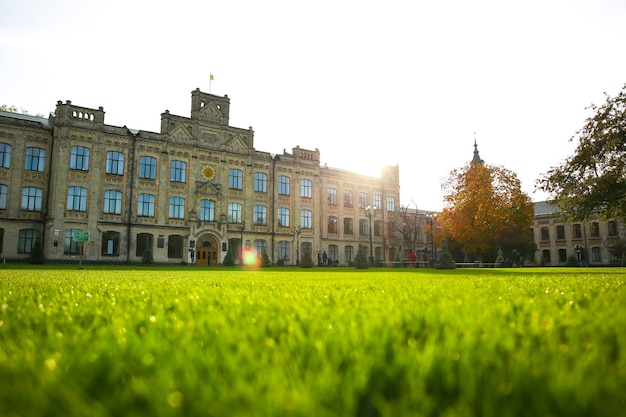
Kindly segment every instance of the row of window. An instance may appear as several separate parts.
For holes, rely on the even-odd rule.
[[[579,223],[571,224],[572,230],[572,239],[583,239],[583,225]],[[609,237],[613,237],[618,236],[619,232],[618,227],[618,223],[615,221],[608,221],[607,224]],[[600,224],[597,222],[591,222],[589,230],[589,234],[591,238],[596,238],[600,237]],[[556,240],[565,240],[565,225],[556,225]],[[540,228],[541,234],[541,241],[550,241],[550,227],[544,226]]]
[[[35,187],[25,187],[22,191],[22,211],[42,211],[43,190]],[[67,210],[85,212],[87,208],[87,189],[79,186],[68,187]],[[103,213],[120,215],[122,210],[122,192],[115,190],[105,190],[104,195]],[[154,195],[142,193],[138,195],[138,203],[137,214],[141,217],[155,217],[155,211],[156,199]],[[185,219],[185,199],[181,197],[170,197],[169,202],[169,210],[168,217],[172,219]],[[215,221],[215,201],[205,199],[200,201],[200,208],[199,215],[201,221]],[[228,223],[241,223],[243,210],[241,203],[228,203]],[[267,225],[267,207],[262,205],[254,205],[254,225]],[[313,228],[313,215],[311,210],[303,209],[300,213],[300,228]],[[290,209],[282,207],[278,207],[277,214],[279,225],[283,227],[290,227]],[[6,185],[0,183],[0,209],[6,209],[8,189]],[[337,217],[331,215],[328,219],[328,233],[338,233],[337,226]],[[344,218],[344,233],[353,235],[353,218]],[[359,230],[361,234],[368,234],[369,232],[367,220],[361,219],[359,223]],[[375,235],[380,235],[379,221],[375,221]]]
[[[25,170],[43,172],[45,167],[46,150],[30,146],[26,151]],[[72,146],[70,160],[70,169],[89,171],[90,149],[82,146]],[[124,153],[116,151],[108,151],[106,157],[105,173],[112,175],[124,175],[124,164],[125,158]],[[150,156],[141,156],[139,160],[139,178],[157,180],[157,159]],[[185,183],[186,179],[187,165],[184,161],[174,160],[170,162],[170,181]],[[230,189],[243,189],[243,170],[233,168],[229,170],[228,184]],[[10,168],[12,146],[5,143],[0,143],[0,167]],[[267,192],[268,175],[257,171],[254,175],[254,192]],[[279,195],[290,195],[290,177],[280,175],[277,179],[277,191]],[[312,181],[308,179],[301,179],[300,184],[300,196],[304,198],[313,198],[313,188]],[[345,207],[353,207],[354,203],[353,192],[346,189],[343,193],[343,203]],[[337,190],[333,188],[327,188],[327,201],[329,205],[337,205]],[[360,192],[358,196],[358,207],[363,208],[368,206],[368,193]],[[378,195],[373,195],[373,209],[382,209],[382,197]],[[390,196],[387,199],[387,211],[395,211],[395,198]]]
[[[602,262],[602,252],[600,247],[591,247],[591,262],[598,263]],[[566,249],[562,248],[558,250],[558,263],[563,264],[568,261],[568,255]],[[550,250],[543,250],[541,256],[542,263],[546,265],[551,264],[551,254]],[[621,259],[621,253],[616,253],[613,251],[609,251],[610,255],[610,262],[619,262]],[[574,251],[572,255],[577,255]]]

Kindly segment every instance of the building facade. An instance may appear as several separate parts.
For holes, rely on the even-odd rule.
[[[564,219],[557,208],[544,202],[535,202],[535,215],[532,228],[534,238],[538,249],[535,259],[536,264],[548,266],[566,266],[570,257],[575,257],[579,264],[585,266],[601,266],[620,265],[622,253],[612,249],[622,242],[626,241],[626,231],[623,223],[615,219],[601,220],[597,215],[591,216],[587,222],[569,222]]]
[[[254,149],[254,130],[229,126],[230,98],[205,93],[197,89],[191,93],[191,116],[185,117],[163,112],[160,133],[106,125],[104,108],[92,109],[58,101],[55,112],[48,119],[0,111],[0,253],[5,260],[28,259],[37,241],[42,245],[45,258],[50,261],[77,261],[132,263],[145,261],[148,254],[157,263],[214,265],[222,263],[229,248],[238,260],[245,250],[255,249],[258,254],[265,252],[273,263],[296,265],[306,252],[315,258],[323,252],[338,265],[351,264],[361,244],[379,261],[393,258],[401,247],[388,226],[399,207],[399,167],[385,167],[377,178],[320,165],[320,151],[296,147],[278,156]]]

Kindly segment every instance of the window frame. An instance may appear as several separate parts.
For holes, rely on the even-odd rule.
[[[89,171],[90,153],[90,149],[84,146],[76,145],[72,146],[70,156],[70,169],[74,170],[85,171]]]

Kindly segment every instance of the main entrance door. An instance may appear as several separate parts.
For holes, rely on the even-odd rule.
[[[197,244],[195,257],[197,266],[215,266],[218,264],[217,255],[217,247],[215,243],[212,239],[209,238]]]

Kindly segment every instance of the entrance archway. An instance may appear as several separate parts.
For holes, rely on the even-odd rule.
[[[218,246],[217,241],[213,238],[209,236],[204,236],[197,241],[195,258],[195,262],[196,266],[214,266],[218,265]]]

